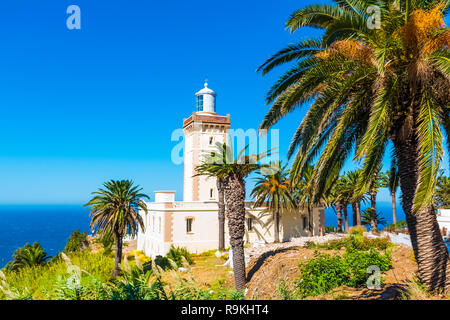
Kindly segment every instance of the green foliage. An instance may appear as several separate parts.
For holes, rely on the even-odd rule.
[[[108,235],[100,235],[100,236],[95,238],[95,242],[101,244],[103,248],[103,253],[106,255],[111,255],[113,251],[112,249],[114,244],[114,239],[112,236]]]
[[[38,242],[34,242],[33,245],[26,244],[23,248],[17,248],[13,255],[13,260],[6,265],[5,269],[9,271],[15,271],[25,267],[30,267],[45,264],[49,258],[41,246]]]
[[[300,276],[296,282],[297,294],[301,298],[309,296],[315,296],[324,294],[337,287],[344,285],[355,287],[360,287],[365,285],[370,275],[367,271],[369,266],[375,265],[379,267],[381,272],[388,271],[391,267],[391,256],[389,252],[382,254],[372,248],[368,251],[351,249],[345,252],[344,256],[323,254],[316,252],[314,257],[299,265],[300,271]]]
[[[72,231],[72,232],[67,242],[65,247],[64,252],[69,253],[75,252],[83,249],[89,246],[89,243],[87,239],[87,233],[85,232],[81,233],[79,229],[78,230]]]
[[[325,226],[325,232],[327,233],[331,233],[336,232],[336,228],[332,226]]]
[[[350,236],[340,239],[331,240],[327,242],[323,243],[319,243],[307,242],[305,245],[306,248],[315,249],[338,250],[343,249],[353,250],[351,249],[362,250],[371,250],[369,249],[385,250],[393,245],[389,238],[390,237],[378,238],[369,238],[365,237],[360,234],[351,234]]]
[[[391,267],[392,263],[391,255],[389,251],[388,251],[381,255],[377,250],[371,249],[369,251],[355,250],[347,250],[344,254],[344,263],[350,271],[350,276],[348,281],[344,284],[353,287],[360,287],[365,285],[370,275],[367,271],[370,266],[377,266],[380,270],[382,272],[388,271]]]
[[[376,213],[373,217],[372,214],[372,210],[371,208],[367,208],[361,212],[361,224],[364,225],[369,225],[369,227],[373,218],[376,221],[377,225],[386,225],[386,220],[382,217],[382,213],[380,212]]]
[[[402,220],[401,220],[394,224],[394,223],[389,224],[388,226],[383,229],[383,231],[393,232],[394,231],[405,229],[407,229],[407,225],[406,221]]]
[[[316,252],[314,258],[308,260],[304,263],[299,265],[300,271],[300,276],[296,283],[299,296],[302,298],[309,296],[315,296],[327,293],[330,290],[348,282],[350,278],[350,272],[340,256],[332,256]]]
[[[176,247],[172,245],[171,246],[169,251],[166,255],[166,258],[170,259],[175,262],[178,267],[183,267],[185,263],[184,264],[183,258],[190,265],[194,264],[194,261],[191,254],[185,247]]]
[[[438,179],[435,197],[435,203],[436,207],[441,208],[450,208],[450,177],[442,176],[441,175]]]

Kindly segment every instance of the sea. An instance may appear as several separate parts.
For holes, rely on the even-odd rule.
[[[12,258],[14,252],[17,248],[22,247],[27,243],[31,244],[36,241],[40,243],[48,256],[54,256],[64,249],[66,243],[72,231],[77,229],[90,235],[90,221],[88,209],[80,205],[0,205],[0,268],[4,267]],[[389,225],[392,221],[392,208],[390,203],[378,202],[377,209],[386,220]],[[329,208],[325,212],[325,225],[337,227],[337,220],[336,215],[333,209]],[[405,216],[401,206],[397,204],[397,214],[398,220],[404,220]],[[352,216],[351,205],[348,209],[350,225],[352,222]],[[450,251],[450,243],[446,244]]]
[[[66,243],[72,231],[78,229],[82,232],[86,232],[90,235],[90,221],[88,209],[80,205],[0,205],[0,268],[4,267],[12,258],[13,253],[17,248],[22,247],[27,243],[31,244],[36,241],[41,244],[48,256],[54,256],[64,249]]]

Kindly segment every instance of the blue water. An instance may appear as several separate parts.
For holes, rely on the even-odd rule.
[[[72,231],[78,229],[83,232],[90,234],[88,210],[81,206],[72,206],[66,205],[62,206],[48,205],[33,206],[0,206],[0,269],[12,258],[12,254],[18,247],[22,247],[27,243],[31,244],[36,241],[40,243],[48,255],[53,256],[63,249]]]
[[[380,212],[381,214],[387,222],[387,226],[393,222],[392,217],[392,204],[389,202],[377,202],[377,212]],[[325,225],[330,226],[337,227],[337,218],[335,212],[332,208],[327,208],[325,211]],[[405,215],[403,210],[400,204],[397,204],[396,208],[397,214],[397,221],[405,220]],[[352,209],[350,204],[348,208],[349,226],[353,225],[352,216]],[[370,204],[363,205],[361,206],[361,210],[362,210],[370,206]],[[384,227],[380,224],[379,229],[381,229]]]

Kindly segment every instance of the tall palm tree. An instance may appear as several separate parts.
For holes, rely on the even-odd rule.
[[[293,138],[288,153],[302,159],[296,171],[300,176],[306,166],[317,160],[312,183],[317,197],[331,187],[347,158],[354,153],[356,160],[363,160],[356,196],[369,191],[370,184],[382,161],[388,141],[392,141],[398,164],[403,205],[421,280],[432,290],[450,289],[450,267],[447,250],[440,234],[433,205],[433,196],[444,150],[442,130],[450,134],[449,106],[450,94],[450,68],[449,31],[443,18],[448,11],[450,3],[446,1],[379,0],[375,1],[334,0],[334,4],[308,5],[294,12],[289,18],[286,25],[292,33],[304,26],[322,29],[324,33],[319,38],[302,40],[276,53],[259,68],[264,74],[285,63],[294,62],[293,67],[284,73],[267,93],[267,102],[272,105],[260,127],[266,130],[298,106],[309,104],[309,109]],[[367,14],[370,5],[377,5],[381,12],[379,17]]]
[[[120,266],[122,255],[123,237],[127,234],[135,235],[140,227],[144,231],[144,223],[139,211],[141,208],[147,215],[147,207],[143,199],[150,199],[146,194],[141,193],[142,189],[138,186],[134,186],[132,181],[128,180],[112,180],[104,183],[104,187],[93,193],[94,197],[84,206],[90,206],[91,228],[102,237],[110,235],[114,237],[116,247],[115,256],[115,267],[112,275],[116,277],[120,274]]]
[[[308,221],[308,236],[311,237],[313,236],[314,227],[313,220],[313,205],[318,202],[314,200],[313,191],[310,186],[310,182],[312,178],[312,175],[314,168],[313,166],[308,166],[304,171],[301,177],[295,181],[297,182],[292,184],[296,187],[296,195],[298,203],[303,207],[307,209]],[[322,223],[319,224],[322,225]]]
[[[290,209],[296,207],[296,201],[293,195],[288,177],[288,173],[285,166],[282,166],[281,160],[272,165],[270,170],[259,171],[261,176],[257,178],[255,186],[250,195],[256,199],[254,206],[257,207],[263,207],[267,201],[267,210],[272,210],[274,231],[274,242],[276,243],[280,242],[279,228],[280,212],[283,209]]]
[[[217,179],[216,180],[216,184],[218,191],[218,220],[219,224],[218,245],[218,251],[225,251],[225,200],[224,196],[225,190],[225,184],[224,180],[225,176],[223,171],[217,169],[216,165],[211,166],[214,162],[221,163],[219,162],[225,163],[226,157],[226,144],[216,144],[217,148],[217,152],[212,152],[206,160],[196,167],[197,175],[203,175]],[[222,161],[214,161],[217,159],[222,159]]]
[[[342,226],[343,225],[342,212],[341,193],[340,189],[342,185],[339,180],[340,179],[337,179],[330,189],[326,192],[324,196],[327,207],[331,207],[334,208],[337,218],[337,227],[336,231],[338,232],[342,232],[343,231]]]
[[[262,166],[258,162],[269,153],[264,153],[260,155],[246,155],[247,147],[240,151],[236,157],[233,156],[233,147],[229,145],[225,144],[219,144],[217,152],[206,156],[200,166],[207,163],[209,167],[209,171],[223,176],[225,199],[226,214],[228,222],[230,241],[233,257],[233,265],[236,290],[243,290],[246,282],[244,247],[245,225],[245,199],[246,195],[245,184],[245,178],[251,173],[255,171],[260,170]]]
[[[353,226],[361,226],[361,203],[366,201],[367,200],[365,195],[355,196],[355,188],[357,184],[359,178],[360,172],[360,170],[354,170],[347,173],[346,174],[346,178],[348,179],[350,188],[352,188],[352,194],[351,201],[353,217]]]
[[[390,171],[386,172],[386,173],[388,177],[388,188],[391,194],[392,201],[393,223],[395,224],[397,223],[396,204],[396,194],[397,190],[400,185],[400,179],[399,179],[397,163],[396,158],[394,157],[391,162],[391,166]]]

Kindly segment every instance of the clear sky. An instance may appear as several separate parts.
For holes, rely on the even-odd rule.
[[[204,78],[208,78],[210,87],[217,92],[217,111],[224,115],[230,112],[233,128],[257,128],[267,109],[264,102],[265,93],[280,72],[262,78],[255,70],[270,55],[290,42],[314,35],[318,32],[307,28],[291,36],[284,28],[285,19],[296,9],[311,1],[275,0],[207,1],[91,0],[51,1],[1,0],[0,5],[0,123],[0,204],[77,204],[86,202],[92,193],[107,179],[129,178],[139,184],[153,197],[153,190],[177,190],[177,200],[182,196],[183,166],[171,163],[170,153],[176,143],[171,141],[171,135],[194,110],[194,93],[203,87]],[[305,111],[299,111],[280,122],[281,155],[285,154],[291,137]],[[67,6],[75,4],[81,8],[81,30],[67,30]]]

